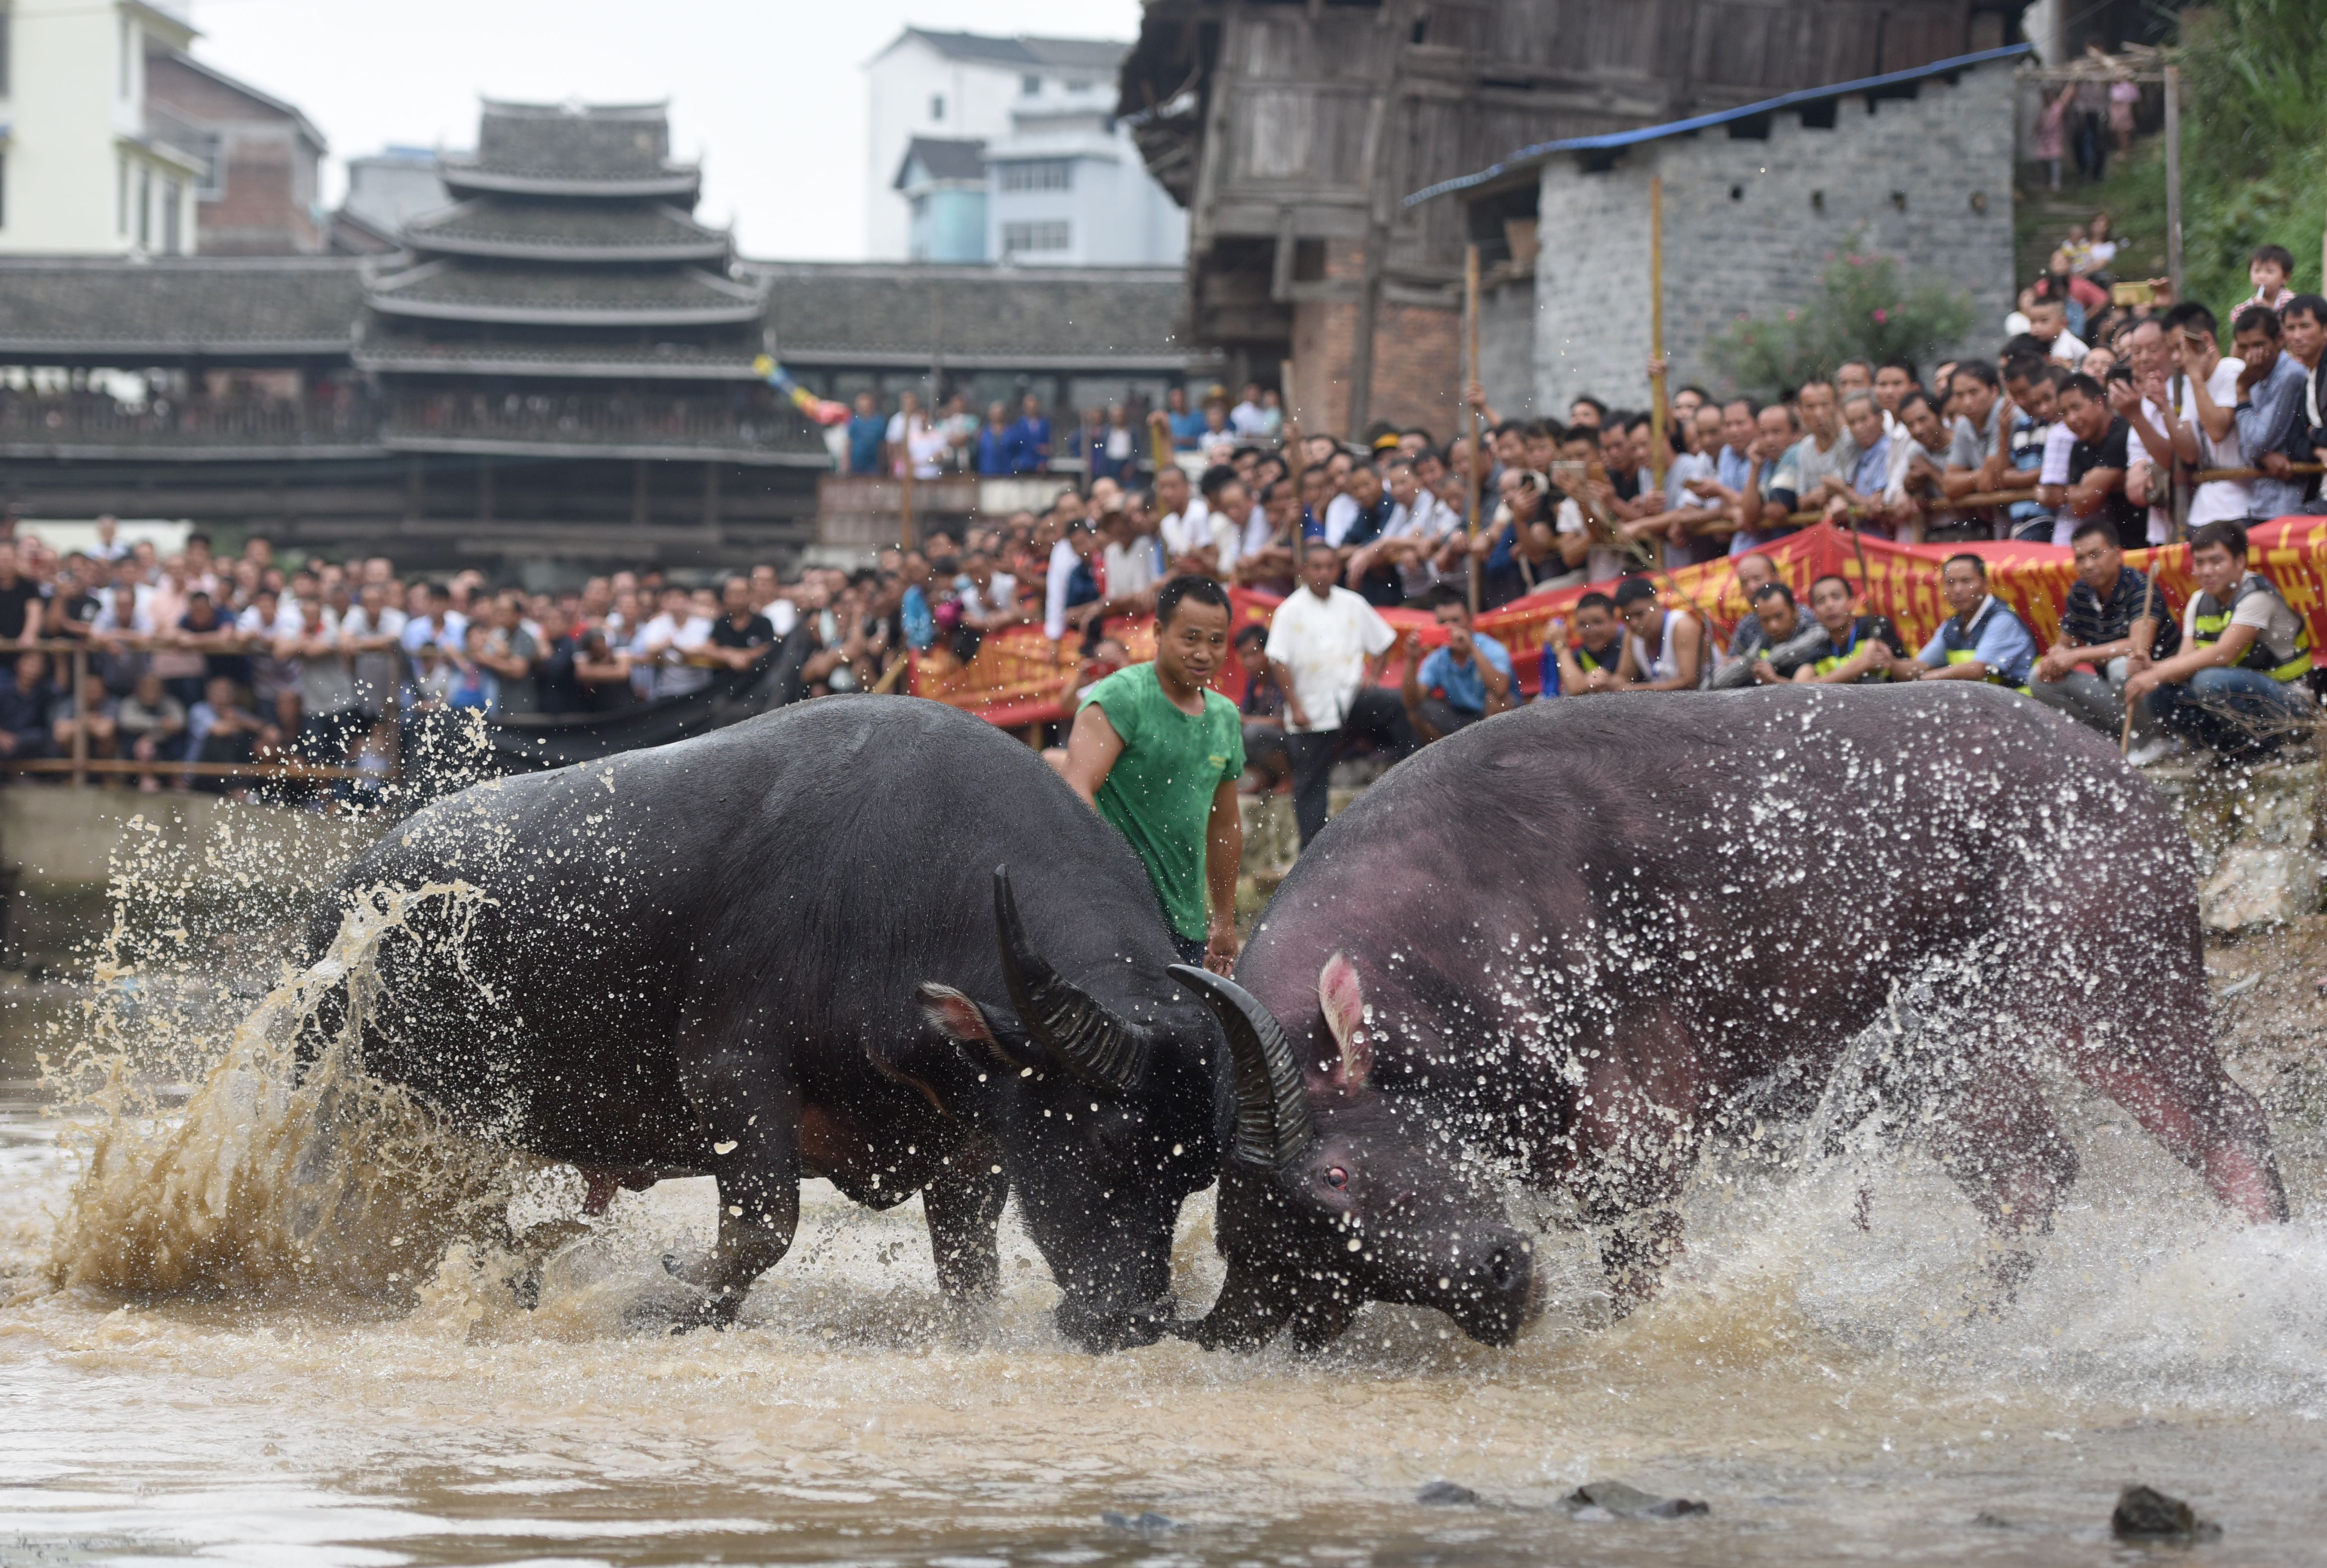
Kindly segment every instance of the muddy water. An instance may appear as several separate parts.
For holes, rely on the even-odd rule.
[[[1472,1346],[1432,1314],[1374,1308],[1326,1355],[1210,1356],[1176,1342],[1099,1359],[1068,1349],[1048,1326],[1054,1293],[1031,1245],[1005,1227],[1005,1297],[993,1316],[965,1321],[940,1303],[916,1203],[874,1216],[812,1183],[795,1253],[755,1290],[738,1330],[673,1335],[661,1253],[709,1237],[709,1184],[672,1181],[582,1226],[565,1172],[464,1164],[379,1106],[332,1163],[285,1143],[307,1107],[253,1079],[287,1007],[282,989],[198,1072],[128,1056],[120,1077],[65,1104],[31,1081],[30,1046],[54,1052],[108,1015],[56,993],[45,1027],[23,1026],[40,998],[8,995],[10,1054],[0,1058],[0,1563],[194,1558],[264,1563],[820,1562],[923,1563],[1782,1563],[1937,1560],[2026,1564],[2149,1561],[2106,1535],[2110,1502],[2133,1479],[2185,1496],[2225,1530],[2194,1562],[2279,1563],[2327,1559],[2327,1246],[2321,1139],[2301,1097],[2274,1097],[2298,1218],[2290,1227],[2236,1228],[2114,1106],[2061,1091],[2086,1173],[2017,1303],[1985,1311],[1984,1245],[1969,1209],[1911,1148],[1788,1169],[1715,1161],[1689,1190],[1690,1252],[1659,1302],[1619,1325],[1603,1322],[1582,1235],[1547,1230],[1548,1309],[1515,1349]],[[1559,1500],[1581,1482],[1608,1479],[1710,1503],[1708,1516],[1664,1522],[1569,1515]],[[1201,1304],[1218,1285],[1206,1199],[1185,1215],[1175,1270],[1181,1299]],[[330,1204],[281,1205],[261,1188],[268,1171],[328,1186]],[[169,1270],[124,1264],[129,1234],[175,1248]],[[1424,1507],[1416,1489],[1444,1479],[1475,1491],[1476,1505]],[[2301,1078],[2258,1054],[2246,1071],[2266,1093]]]

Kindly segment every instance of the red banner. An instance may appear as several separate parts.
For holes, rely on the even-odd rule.
[[[2027,622],[2042,647],[2052,644],[2074,572],[2068,548],[2012,542],[1938,546],[1905,545],[1820,523],[1764,548],[1784,582],[1804,601],[1814,578],[1836,573],[1858,585],[1867,611],[1890,617],[1912,649],[1920,647],[1949,612],[1939,588],[1942,564],[1950,555],[1975,553],[1987,563],[1992,591]],[[914,693],[958,705],[1010,728],[1068,717],[1079,662],[1078,639],[1054,645],[1035,627],[1018,627],[985,638],[976,658],[966,665],[940,652],[916,661],[910,686]],[[2250,529],[2250,561],[2311,623],[2315,645],[2327,646],[2327,518],[2293,515]],[[1535,593],[1479,616],[1477,626],[1508,648],[1523,688],[1534,692],[1547,628],[1587,592],[1613,590],[1613,580]],[[1736,588],[1734,559],[1650,574],[1668,608],[1691,609],[1710,620],[1724,641],[1749,608]],[[2153,556],[2160,560],[2159,586],[2170,612],[2177,616],[2193,587],[2185,544],[2127,554],[2127,564],[2145,567]],[[1430,613],[1402,608],[1382,612],[1389,624],[1428,647],[1444,640]],[[1232,630],[1269,621],[1276,598],[1232,589]],[[1153,656],[1152,626],[1142,620],[1109,623],[1136,661]],[[1242,671],[1232,658],[1217,685],[1232,697],[1242,696]],[[1395,655],[1385,680],[1398,678]]]

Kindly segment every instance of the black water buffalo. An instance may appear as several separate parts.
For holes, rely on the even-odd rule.
[[[1453,1242],[1494,1234],[1497,1210],[1471,1172],[1480,1153],[1533,1188],[1566,1193],[1596,1227],[1619,1311],[1644,1298],[1680,1236],[1671,1209],[1700,1147],[1733,1116],[1800,1112],[1843,1089],[1898,1123],[1925,1118],[1929,1146],[1999,1235],[2042,1233],[2077,1167],[2033,1070],[2043,1051],[2124,1106],[2241,1216],[2284,1219],[2287,1209],[2258,1106],[2226,1077],[2210,1040],[2190,845],[2175,817],[2108,746],[2003,689],[1936,683],[1899,689],[1823,687],[1542,703],[1475,726],[1403,763],[1314,841],[1266,909],[1230,983],[1182,973],[1220,1014],[1244,1075],[1244,1111],[1274,1165],[1229,1164],[1217,1227],[1229,1277],[1198,1337],[1210,1345],[1253,1344],[1289,1321],[1303,1343],[1330,1340],[1369,1298],[1441,1306],[1481,1339],[1507,1339],[1524,1309],[1525,1255]],[[2024,1250],[2007,1246],[2003,1288],[2028,1266]]]
[[[990,1293],[996,1285],[995,1228],[1008,1189],[1061,1287],[1061,1328],[1091,1349],[1151,1341],[1169,1317],[1169,1247],[1182,1199],[1213,1179],[1233,1113],[1213,1017],[1165,975],[1174,953],[1151,883],[1129,846],[1024,745],[956,709],[907,698],[834,698],[793,707],[682,743],[464,790],[416,813],[348,872],[309,933],[321,953],[349,901],[374,888],[467,882],[490,899],[381,952],[384,988],[360,1042],[367,1070],[408,1087],[463,1125],[585,1171],[593,1202],[664,1175],[715,1176],[721,1229],[715,1252],[676,1271],[705,1288],[707,1314],[726,1315],[791,1243],[802,1176],[826,1176],[852,1199],[880,1209],[922,1192],[941,1283],[952,1295]]]

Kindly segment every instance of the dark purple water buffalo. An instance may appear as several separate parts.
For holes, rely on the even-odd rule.
[[[1315,840],[1269,904],[1230,984],[1181,973],[1220,1013],[1241,1069],[1249,1157],[1229,1163],[1217,1222],[1229,1281],[1198,1337],[1213,1345],[1255,1344],[1288,1321],[1304,1344],[1330,1340],[1366,1299],[1439,1306],[1481,1340],[1509,1339],[1526,1311],[1528,1257],[1481,1185],[1480,1157],[1534,1188],[1567,1194],[1596,1227],[1619,1311],[1643,1299],[1680,1237],[1671,1209],[1702,1146],[1735,1114],[1801,1113],[1840,1088],[1896,1120],[1927,1119],[1928,1146],[2002,1237],[2043,1232],[2078,1164],[2036,1081],[2042,1052],[2121,1105],[2242,1217],[2284,1219],[2287,1209],[2259,1106],[2226,1077],[2210,1038],[2191,848],[2176,817],[2110,748],[2033,704],[1995,687],[1932,684],[1900,689],[1825,687],[1542,703],[1472,727],[1398,767]],[[1906,1019],[1890,1050],[1843,1055]]]
[[[825,1176],[855,1200],[881,1209],[922,1192],[941,1283],[957,1297],[994,1291],[996,1221],[1009,1190],[1063,1291],[1061,1329],[1092,1349],[1151,1341],[1169,1318],[1169,1252],[1179,1206],[1218,1171],[1233,1108],[1213,1017],[1165,975],[1174,953],[1148,877],[1127,845],[1030,750],[991,726],[944,705],[902,698],[827,698],[675,745],[466,789],[401,823],[347,873],[310,926],[317,953],[332,939],[346,901],[376,887],[467,882],[491,898],[459,920],[441,903],[379,956],[385,987],[361,1042],[367,1069],[410,1087],[466,1127],[585,1171],[594,1201],[666,1175],[716,1177],[721,1233],[714,1253],[674,1270],[705,1288],[706,1316],[726,1316],[792,1241],[802,1176]]]

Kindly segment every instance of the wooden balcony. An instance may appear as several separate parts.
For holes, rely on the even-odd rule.
[[[392,395],[381,442],[391,451],[719,462],[783,467],[827,468],[831,460],[819,433],[810,429],[794,410],[753,395],[716,394],[695,397],[666,394],[407,391]]]

